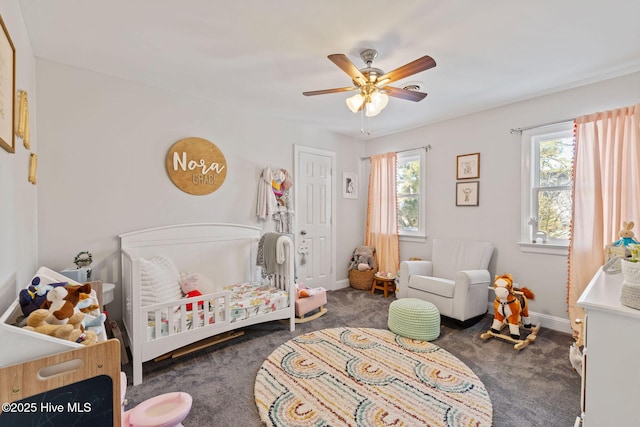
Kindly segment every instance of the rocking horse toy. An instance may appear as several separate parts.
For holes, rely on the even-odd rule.
[[[540,325],[532,325],[529,317],[528,308],[528,300],[534,300],[535,296],[533,292],[526,287],[520,288],[514,288],[512,278],[510,274],[506,274],[495,277],[493,289],[496,295],[494,302],[494,318],[491,329],[481,335],[482,340],[494,337],[499,338],[514,343],[515,350],[520,350],[528,345],[535,340],[540,329]],[[520,332],[520,324],[522,323],[523,328],[530,331],[524,339],[521,339]],[[501,333],[502,329],[508,325],[509,329],[509,335]]]

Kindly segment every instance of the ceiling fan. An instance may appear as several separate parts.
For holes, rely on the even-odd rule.
[[[375,49],[363,49],[360,54],[361,59],[365,62],[366,68],[358,69],[345,54],[332,54],[327,57],[352,78],[354,86],[348,87],[302,92],[304,96],[309,96],[357,90],[357,94],[347,99],[346,102],[350,110],[355,113],[364,109],[368,117],[376,115],[387,106],[389,96],[417,102],[425,98],[427,93],[390,86],[388,84],[436,66],[436,62],[430,56],[426,55],[387,73],[371,66],[378,53]]]

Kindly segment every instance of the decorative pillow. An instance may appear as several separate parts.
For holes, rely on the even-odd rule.
[[[178,300],[183,297],[180,287],[180,275],[178,270],[172,260],[165,256],[158,255],[148,259],[140,258],[140,264],[141,286],[141,302],[143,306],[153,304]]]
[[[193,289],[199,290],[203,294],[211,293],[215,291],[215,286],[211,280],[207,277],[199,273],[180,273],[180,285],[184,293],[185,289],[195,290]]]

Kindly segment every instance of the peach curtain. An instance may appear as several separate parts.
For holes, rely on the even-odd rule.
[[[375,247],[380,271],[396,274],[399,268],[399,242],[397,220],[397,206],[396,173],[397,157],[396,153],[386,153],[372,156],[369,179],[366,233],[366,245]]]
[[[622,226],[622,221],[632,221],[640,225],[640,103],[633,106],[579,117],[575,121],[574,201],[571,237],[569,249],[568,306],[569,317],[577,339],[581,342],[581,329],[575,320],[584,318],[583,310],[575,304],[595,273],[605,260],[605,246],[619,239],[618,233]]]

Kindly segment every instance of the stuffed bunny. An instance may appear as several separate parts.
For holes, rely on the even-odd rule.
[[[615,246],[626,246],[630,244],[638,244],[634,237],[634,233],[632,229],[634,226],[634,221],[628,222],[623,222],[623,228],[619,232],[620,240],[614,243]]]

